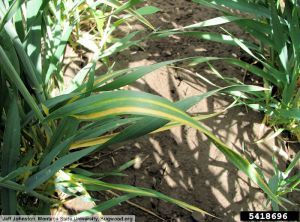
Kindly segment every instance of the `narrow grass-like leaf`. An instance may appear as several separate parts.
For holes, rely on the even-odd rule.
[[[1,175],[6,177],[10,173],[16,169],[20,151],[20,139],[21,135],[20,122],[19,112],[17,104],[16,97],[12,95],[10,102],[9,107],[7,111],[7,118],[4,135],[3,142],[2,154]],[[2,205],[3,213],[12,215],[16,214],[17,205],[17,201],[16,192],[13,190],[7,190],[5,189],[1,191],[1,201]]]
[[[36,167],[20,167],[15,170],[14,170],[8,174],[4,177],[0,179],[0,182],[4,182],[8,180],[12,180],[19,176],[24,174],[25,173],[30,172],[36,169]]]
[[[117,89],[124,86],[128,85],[139,79],[145,75],[154,71],[160,68],[182,60],[183,59],[178,59],[180,60],[172,60],[164,62],[158,63],[152,65],[134,68],[132,72],[130,72],[127,74],[118,78],[112,82],[98,88],[97,89],[96,91],[103,91]]]
[[[25,187],[13,181],[9,180],[5,180],[2,182],[0,182],[0,187],[10,189],[14,191],[24,191],[24,189]],[[0,177],[0,180],[3,180],[3,177]],[[6,201],[8,200],[4,200]],[[7,203],[9,202],[5,202]],[[7,207],[9,207],[8,205]]]
[[[85,177],[79,175],[73,174],[71,177],[85,184],[96,185],[111,190],[111,189],[120,191],[136,195],[136,196],[140,196],[153,197],[158,198],[163,200],[177,205],[185,209],[198,212],[204,214],[209,215],[213,217],[216,217],[197,207],[188,204],[182,201],[175,199],[172,198],[153,190],[149,189],[136,187],[128,185],[118,184],[114,184],[106,183],[102,181]]]
[[[258,144],[259,143],[265,142],[269,140],[273,139],[280,135],[284,130],[283,127],[282,129],[278,129],[273,133],[272,134],[267,136],[267,137],[260,139],[254,142]]]
[[[246,42],[246,41],[229,35],[216,33],[210,32],[190,31],[178,32],[180,31],[163,31],[165,32],[160,32],[156,34],[154,34],[154,36],[161,37],[167,37],[173,35],[182,35],[186,36],[195,37],[201,39],[223,43],[231,45],[237,46],[237,41],[240,41],[244,43],[247,47],[251,49],[258,50],[259,48],[255,45],[249,42]]]
[[[125,37],[119,40],[107,49],[100,54],[98,58],[99,59],[101,59],[109,56],[115,53],[123,50],[128,48],[133,45],[135,45],[142,40],[137,40],[133,41],[132,39],[140,32],[138,31],[136,31],[131,33]]]
[[[51,62],[47,71],[45,74],[44,79],[45,83],[48,83],[50,79],[57,67],[58,63],[63,55],[65,48],[74,26],[72,25],[68,25],[64,30],[60,40],[60,42],[58,46],[50,60],[50,62]]]
[[[55,119],[68,116],[72,116],[79,119],[92,119],[104,117],[105,118],[109,116],[124,114],[140,114],[144,113],[151,116],[155,116],[161,118],[168,118],[166,119],[175,118],[173,119],[181,118],[186,120],[190,118],[186,114],[179,110],[173,107],[170,102],[160,97],[151,95],[146,93],[127,91],[118,91],[114,92],[104,92],[100,94],[90,96],[90,97],[78,100],[71,104],[69,104],[55,111],[48,116],[48,120]]]
[[[298,9],[295,7],[292,12],[292,18],[290,26],[289,25],[291,39],[293,44],[293,53],[296,61],[300,62],[300,41],[299,37],[300,35],[300,31],[299,18]]]
[[[224,24],[232,22],[235,22],[241,20],[245,20],[245,18],[243,18],[235,16],[221,16],[211,19],[207,20],[197,23],[183,27],[184,28],[172,29],[171,31],[181,30],[190,29],[206,27],[215,26]]]
[[[277,114],[283,118],[283,121],[286,121],[286,119],[294,119],[298,121],[300,121],[300,109],[298,108],[294,108],[292,109],[288,109],[290,110],[284,109],[282,109],[277,112]]]
[[[1,13],[2,14],[1,16],[2,18],[0,24],[0,32],[1,32],[4,26],[13,16],[20,7],[23,4],[24,0],[14,0],[11,4],[9,8],[6,12],[5,14]],[[0,9],[0,12],[5,9],[5,8],[3,4],[0,5],[2,9],[1,11]]]
[[[55,130],[47,146],[44,151],[44,155],[45,155],[51,150],[55,147],[54,146],[58,145],[61,141],[66,135],[66,131],[71,127],[76,127],[77,124],[76,123],[73,118],[66,118],[62,120]],[[42,158],[43,160],[43,157]]]
[[[6,85],[6,81],[4,77],[4,74],[1,73],[3,72],[0,68],[0,93],[2,96],[0,98],[0,117],[2,117],[3,109],[6,103],[6,101],[8,97],[8,91]]]
[[[252,15],[266,17],[270,17],[270,12],[267,8],[263,6],[250,1],[238,0],[193,0],[194,2],[201,3],[210,3],[218,6],[220,5],[225,6],[224,9],[227,8],[232,9],[239,10],[243,12],[249,13]]]
[[[20,135],[21,131],[20,126],[20,119],[19,112],[15,95],[10,97],[10,101],[9,108],[7,111],[7,120],[5,128],[4,136],[3,141],[2,162],[1,172],[2,176],[5,176],[13,170],[15,170],[20,150]]]
[[[49,112],[49,110],[57,106],[61,106],[65,103],[68,103],[66,102],[75,98],[80,98],[80,93],[68,93],[70,94],[65,94],[52,98],[49,99],[42,105],[46,106],[43,108],[47,107],[48,111],[46,112]]]
[[[86,128],[81,131],[80,130],[76,136],[76,140],[84,140],[92,138],[98,136],[102,135],[107,132],[110,131],[117,129],[117,128],[128,124],[133,123],[139,119],[137,118],[130,118],[122,119],[116,118],[116,120],[112,119],[111,119],[106,123],[99,124],[99,126],[94,127],[90,127]]]
[[[15,49],[12,41],[10,37],[7,33],[7,32],[4,31],[0,33],[0,43],[3,48],[5,51],[7,56],[10,60],[15,69],[19,76],[20,74],[20,65],[18,56]]]
[[[27,9],[31,9],[27,11],[27,24],[30,28],[26,37],[26,46],[28,55],[31,59],[31,60],[39,75],[40,76],[41,76],[42,70],[42,60],[41,56],[42,44],[41,42],[42,38],[42,32],[41,28],[42,18],[42,14],[39,13],[39,11],[42,1],[36,0],[32,0],[27,3]]]
[[[75,137],[71,137],[60,143],[58,145],[51,149],[51,150],[45,157],[40,164],[39,167],[40,170],[45,168],[51,164],[52,160],[64,150],[67,150],[69,147],[74,138]]]
[[[281,63],[285,71],[288,72],[288,51],[286,42],[287,40],[287,36],[285,31],[286,27],[283,26],[280,21],[279,17],[277,13],[276,6],[272,4],[270,4],[271,10],[272,14],[271,12],[272,17],[271,22],[273,33],[272,32],[273,41],[275,44],[276,51],[278,52]],[[287,82],[289,82],[289,76],[287,76]]]
[[[137,196],[136,194],[127,194],[125,195],[111,199],[102,203],[99,205],[90,209],[84,211],[76,215],[77,216],[79,217],[88,216],[94,215],[100,212],[100,213],[108,209],[121,204],[121,203],[133,198]]]
[[[295,156],[292,161],[289,165],[285,172],[284,173],[287,177],[290,173],[299,162],[300,158],[300,151],[298,151],[298,152]]]
[[[229,58],[208,57],[199,57],[199,58],[192,59],[194,60],[189,64],[192,65],[196,65],[201,63],[210,61],[223,60],[233,65],[238,66],[246,70],[251,72],[256,75],[267,80],[275,85],[280,85],[280,80],[283,81],[285,81],[284,77],[282,75],[278,76],[275,78],[272,74],[261,69],[255,66],[237,59]]]
[[[147,15],[154,14],[160,11],[160,9],[156,7],[152,6],[145,6],[143,7],[138,9],[135,11],[141,15]]]
[[[25,29],[24,24],[26,20],[25,21],[25,17],[23,20],[23,14],[22,7],[20,7],[17,11],[14,18],[14,22],[16,29],[16,30],[21,41],[23,42],[25,38]]]
[[[81,148],[97,145],[99,145],[103,144],[117,136],[118,132],[113,134],[103,136],[95,137],[91,137],[90,139],[86,139],[78,141],[72,144],[70,148],[71,150]],[[195,117],[192,118],[199,121],[214,117],[223,113],[228,109],[233,107],[235,105],[235,101],[234,103],[227,107],[223,110],[219,112],[205,115],[198,115]],[[180,123],[176,122],[172,121],[174,122],[170,122],[164,126],[151,132],[151,134],[152,134],[168,130],[175,127],[183,125]],[[139,119],[139,121],[143,122],[145,118],[146,119],[149,119],[146,117],[143,119]],[[164,121],[158,120],[162,123],[164,123]],[[124,134],[123,130],[120,134]],[[179,103],[176,105],[180,105],[180,103]]]
[[[93,152],[100,148],[97,146],[98,147],[93,147],[75,152],[71,153],[60,158],[51,165],[47,167],[33,175],[26,181],[25,186],[26,191],[30,192],[31,191],[46,181],[50,178],[57,172],[66,166]]]
[[[97,173],[91,172],[87,170],[80,168],[76,168],[72,169],[72,172],[85,176],[89,177],[98,178],[103,178],[109,176],[127,176],[126,174],[115,171],[114,170],[109,172],[105,172]]]
[[[45,97],[44,92],[42,86],[42,80],[40,75],[39,75],[30,58],[27,54],[25,48],[17,34],[16,30],[13,27],[13,25],[14,24],[10,23],[5,26],[5,29],[8,34],[12,40],[15,48],[17,52],[19,58],[22,64],[22,66],[24,70],[24,72],[29,80],[29,82],[36,95],[38,100],[42,103],[45,99]]]
[[[93,63],[89,63],[83,67],[75,76],[70,82],[68,88],[63,91],[63,95],[64,94],[70,93],[75,91],[75,90],[79,92],[83,90],[86,87],[82,85],[84,81],[84,80],[90,71],[93,65]]]
[[[31,108],[32,108],[36,115],[39,120],[43,120],[44,118],[36,103],[30,94],[14,68],[11,63],[4,51],[2,47],[0,45],[0,64],[1,64],[6,75],[12,84],[16,86],[27,102]]]
[[[130,0],[126,2],[122,5],[117,8],[114,12],[115,14],[119,14],[122,10],[123,11],[127,9],[130,9],[131,8],[137,4],[142,2],[144,0]]]
[[[71,148],[73,149],[85,146],[96,145],[100,145],[107,142],[114,143],[125,141],[129,139],[133,139],[151,132],[157,132],[165,130],[172,126],[177,126],[183,124],[176,122],[171,122],[167,124],[170,121],[161,119],[159,118],[145,117],[134,124],[128,127],[117,135],[116,134],[112,135],[108,135],[94,139],[93,138],[89,140],[83,141],[78,141],[72,144]],[[217,93],[230,93],[242,91],[245,92],[261,91],[264,88],[253,86],[232,86],[210,91],[206,93],[199,95],[187,98],[174,104],[176,107],[182,110],[186,110],[195,104],[204,99]],[[194,118],[197,120],[201,120],[205,118],[210,117],[210,115],[206,116],[199,115],[201,116]],[[212,116],[218,114],[211,114]],[[167,125],[164,127],[162,126]]]

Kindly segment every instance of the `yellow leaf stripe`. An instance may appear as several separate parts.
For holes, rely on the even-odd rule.
[[[70,150],[73,150],[81,148],[104,144],[106,142],[120,133],[114,133],[112,134],[98,137],[82,140],[77,141],[71,145]],[[173,121],[158,129],[150,133],[151,134],[152,134],[168,130],[174,127],[184,125],[181,123],[175,122]],[[225,111],[226,110],[224,110],[220,112],[207,115],[199,115],[195,117],[192,118],[198,121],[206,119],[219,115]]]
[[[159,117],[159,118],[163,117],[167,119],[174,120],[174,121],[189,125],[195,128],[199,128],[196,124],[191,122],[175,116],[171,114],[153,109],[148,108],[144,108],[133,106],[125,106],[123,107],[113,108],[109,109],[99,112],[89,114],[73,115],[72,116],[78,119],[85,120],[97,119],[103,117],[105,117],[111,115],[118,115],[126,113],[135,114],[147,114],[151,116]],[[177,112],[186,115],[187,116],[189,116],[182,112]]]
[[[188,118],[191,118],[186,113],[174,107],[169,105],[162,102],[156,101],[150,99],[131,97],[127,97],[125,98],[117,98],[101,101],[102,102],[95,101],[95,104],[100,105],[107,104],[120,101],[128,101],[128,100],[132,101],[136,100],[135,101],[143,103],[147,103],[156,105],[169,109],[182,115],[184,115]],[[101,113],[106,111],[102,111],[102,112],[88,114],[84,114],[72,115],[75,117],[81,117],[77,119],[81,119],[82,118],[83,120],[88,119],[92,119],[104,117],[105,116],[109,114],[103,114]],[[146,111],[144,112],[150,114],[146,110],[150,108],[140,108],[145,110]],[[129,111],[123,110],[123,112],[124,112],[133,111],[131,110],[127,110]],[[182,120],[181,118],[176,118],[181,121],[179,121],[180,123]],[[111,108],[117,110],[121,108]],[[169,115],[168,119],[172,116],[173,118],[173,115]],[[135,109],[139,109],[138,107],[134,107]],[[164,112],[159,112],[162,113]],[[188,122],[187,120],[186,123]]]
[[[78,96],[75,96],[68,101],[67,104],[70,104],[76,101],[76,100],[80,98],[79,94]],[[85,92],[85,89],[80,91],[83,93]]]
[[[83,140],[78,141],[72,144],[70,148],[70,150],[72,150],[85,147],[89,147],[91,146],[103,144],[109,140],[113,137],[117,135],[117,133],[113,134],[112,134],[104,136],[94,138]]]
[[[94,85],[95,86],[100,83],[102,82],[103,83],[107,80],[108,80],[114,77],[120,75],[118,74],[123,72],[126,73],[122,70],[121,70],[122,72],[118,72],[106,74],[102,76],[95,80]]]

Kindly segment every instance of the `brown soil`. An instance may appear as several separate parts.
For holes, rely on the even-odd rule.
[[[93,171],[104,172],[137,157],[143,161],[126,171],[127,177],[114,177],[104,179],[109,182],[127,184],[155,189],[167,195],[197,206],[218,217],[223,221],[239,221],[239,212],[243,210],[270,210],[266,205],[266,197],[248,178],[229,163],[224,156],[204,135],[189,127],[178,127],[166,132],[144,137],[106,150],[93,157],[95,159],[92,164],[102,163]],[[269,130],[261,124],[264,115],[241,107],[235,107],[217,117],[202,121],[210,130],[223,141],[240,153],[244,153],[246,157],[263,168],[266,175],[270,176],[272,172],[271,159],[274,147],[282,146],[281,141],[270,141],[256,145],[253,142],[264,135]],[[143,44],[144,51],[135,47],[117,56],[121,67],[130,67],[146,65],[167,60],[192,56],[241,56],[240,50],[233,47],[200,40],[194,38],[173,37],[169,38],[149,41]],[[174,68],[163,68],[148,75],[133,85],[132,89],[145,91],[160,95],[174,101],[209,91],[212,87],[208,86],[205,82],[196,78],[195,73],[198,73],[213,81],[217,81],[205,64],[197,67],[190,72]],[[139,208],[127,202],[104,213],[108,214],[118,214],[136,215],[136,222],[151,221],[212,221],[221,221],[212,217],[203,217],[197,213],[192,213],[177,206],[156,199],[146,198],[136,198],[131,201],[141,207]],[[218,16],[218,12],[204,8],[197,4],[187,0],[150,0],[146,3],[157,7],[162,11],[148,18],[152,24],[160,29],[175,28],[201,21]],[[223,96],[216,96],[201,102],[188,111],[192,114],[211,113],[222,110],[233,101]],[[214,63],[215,67],[225,75],[242,79],[244,74],[242,70],[232,68],[220,63]],[[244,35],[237,27],[228,26],[230,32],[239,36]],[[101,193],[95,195],[100,200],[113,197],[109,194]],[[139,29],[138,25],[132,25],[133,29]],[[110,158],[104,155],[111,152]]]

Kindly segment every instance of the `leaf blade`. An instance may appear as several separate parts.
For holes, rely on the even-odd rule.
[[[3,142],[2,154],[1,175],[5,177],[17,168],[17,163],[20,151],[20,140],[21,136],[20,121],[19,113],[16,98],[17,97],[13,96],[11,98],[9,107],[7,111],[7,118],[4,135]],[[6,204],[2,204],[4,214],[12,215],[16,214],[17,206],[17,198],[15,190],[11,190],[3,189],[1,192],[1,202]]]

